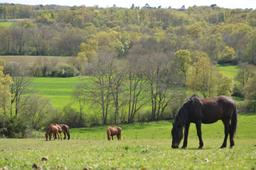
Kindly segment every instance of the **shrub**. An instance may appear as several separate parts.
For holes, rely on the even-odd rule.
[[[71,127],[84,127],[85,125],[85,120],[83,114],[81,114],[78,112],[73,108],[68,105],[69,106],[64,107],[64,108],[63,112],[64,110],[63,120],[62,118],[63,123],[67,124]]]
[[[223,50],[221,55],[219,56],[218,61],[219,64],[234,64],[236,63],[237,65],[237,59],[235,58],[235,54],[236,54],[235,50],[231,47],[226,46]]]
[[[78,76],[80,73],[76,68],[70,65],[66,64],[59,64],[53,68],[53,71],[52,71],[50,76],[55,77],[71,77]]]
[[[233,96],[241,98],[244,98],[244,95],[243,90],[241,86],[242,85],[236,84],[235,84],[232,95]]]
[[[28,127],[27,127],[25,122],[22,120],[18,118],[4,118],[6,119],[1,119],[0,131],[0,135],[3,136],[11,138],[18,137],[24,137],[28,136],[28,135],[30,131]]]

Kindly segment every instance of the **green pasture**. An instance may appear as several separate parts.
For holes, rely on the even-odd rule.
[[[137,123],[125,125],[122,125],[123,133],[124,131],[123,139],[170,139],[170,127],[172,126],[171,122],[165,121],[161,121],[159,122],[141,123]],[[238,119],[238,130],[237,128],[236,138],[256,138],[256,132],[255,134],[256,126],[256,114],[239,114]],[[96,140],[94,139],[102,140],[106,138],[105,126],[101,126],[97,127],[72,129],[72,138],[77,139],[91,139]],[[202,126],[203,136],[213,139],[216,138],[222,138],[224,132],[224,128],[222,122],[218,121],[217,123],[204,125]],[[189,136],[197,139],[195,124],[191,124]],[[220,145],[222,141],[220,141],[219,144]]]
[[[12,22],[5,21],[1,22],[0,23],[0,28],[4,28],[2,27],[7,28],[8,28],[14,25],[16,23]]]
[[[74,89],[78,83],[83,82],[81,81],[88,82],[90,78],[88,77],[82,77],[62,78],[52,78],[48,77],[46,78],[33,78],[32,81],[31,90],[38,93],[43,96],[49,99],[52,103],[54,107],[58,108],[62,108],[68,104],[74,104],[74,99],[72,96]],[[223,74],[233,79],[236,75],[240,67],[236,66],[217,66],[218,70]]]
[[[91,128],[71,129],[71,140],[67,141],[65,140],[45,141],[43,137],[31,139],[0,139],[0,168],[17,169],[22,170],[31,169],[33,164],[46,169],[54,169],[61,170],[65,169],[76,170],[81,170],[85,168],[90,169],[233,169],[256,169],[256,135],[255,131],[256,127],[256,115],[242,114],[238,118],[238,127],[235,139],[236,144],[234,148],[218,149],[223,140],[223,126],[220,122],[210,125],[202,125],[203,138],[205,145],[204,149],[198,150],[198,142],[194,126],[191,126],[187,149],[171,149],[170,144],[171,143],[170,136],[171,123],[166,121],[139,124],[139,123],[128,125],[119,125],[123,128],[122,141],[107,141],[105,133],[106,126]],[[41,161],[42,157],[47,157],[48,161]]]
[[[88,77],[77,77],[65,78],[61,78],[57,77],[59,78],[34,78],[32,79],[31,90],[33,92],[35,92],[49,99],[52,103],[54,107],[58,108],[62,108],[66,105],[68,104],[72,104],[74,102],[73,93],[76,86],[83,81],[87,81]]]
[[[237,75],[239,70],[239,66],[232,66],[234,65],[230,66],[222,66],[218,65],[217,68],[218,71],[225,76],[234,80]]]

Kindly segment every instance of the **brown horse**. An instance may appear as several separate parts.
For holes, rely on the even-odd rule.
[[[56,124],[50,124],[46,129],[45,137],[47,141],[48,139],[51,140],[52,135],[54,138],[55,139],[62,139],[61,133],[65,134],[64,135],[64,139],[66,139],[66,136],[68,140],[70,139],[69,126],[65,124],[58,124],[54,123]]]
[[[63,132],[62,127],[58,124],[54,124],[58,129],[57,138],[62,140],[62,136],[61,133]]]
[[[55,125],[57,124],[51,124],[46,128],[46,131],[45,136],[47,142],[47,140],[51,140],[52,136],[53,136],[54,140],[58,138],[56,137],[59,136],[59,130],[60,130],[58,126]]]
[[[69,129],[70,129],[68,125],[64,124],[59,124],[61,128],[64,135],[64,139],[68,138],[67,139],[69,140],[70,138],[70,134]]]
[[[172,148],[178,148],[180,142],[181,142],[183,135],[183,127],[185,127],[183,144],[182,148],[187,148],[187,142],[190,123],[196,123],[197,134],[199,139],[199,146],[200,150],[203,146],[203,143],[201,131],[201,123],[210,124],[222,119],[224,126],[224,133],[225,135],[223,143],[220,148],[225,148],[227,144],[227,139],[229,134],[230,140],[230,147],[234,147],[234,135],[236,130],[237,124],[237,113],[236,106],[234,102],[231,98],[223,96],[207,99],[201,99],[195,95],[190,97],[188,101],[183,104],[175,118],[173,126],[171,133],[172,133]]]
[[[122,129],[119,127],[108,127],[107,130],[107,136],[108,140],[112,140],[111,139],[113,140],[113,136],[115,136],[116,135],[118,140],[121,140],[121,133]]]

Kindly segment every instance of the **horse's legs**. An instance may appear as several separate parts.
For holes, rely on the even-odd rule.
[[[64,137],[63,139],[65,140],[66,138],[66,133],[67,132],[63,131]]]
[[[117,139],[120,140],[121,138],[121,134],[117,134]]]
[[[223,143],[220,148],[225,148],[227,144],[227,141],[228,135],[230,131],[229,127],[230,129],[229,120],[223,120],[224,127],[224,131],[225,135]]]
[[[59,135],[59,139],[62,140],[62,133],[60,132],[57,134]]]
[[[189,129],[190,123],[189,123],[185,125],[185,129],[184,136],[183,144],[182,148],[186,148],[187,146],[187,142]]]
[[[45,138],[47,142],[48,140],[48,133],[45,133]]]
[[[203,143],[202,137],[201,126],[201,122],[197,122],[196,125],[197,133],[199,140],[199,147],[197,148],[202,149],[204,144]]]
[[[232,148],[234,145],[234,133],[231,132],[232,131],[231,128],[232,128],[231,125],[231,123],[229,126],[230,130],[230,147]]]
[[[113,141],[113,135],[111,135],[112,139]]]
[[[61,132],[60,135],[62,141],[63,138],[62,133],[64,134],[64,132]]]
[[[68,141],[70,138],[70,132],[68,131],[66,133]]]

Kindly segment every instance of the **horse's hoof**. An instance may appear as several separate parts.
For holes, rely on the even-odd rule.
[[[203,149],[203,146],[199,146],[198,149]]]
[[[186,149],[188,147],[186,146],[182,146],[182,149]]]
[[[178,146],[172,146],[174,145],[170,146],[174,149],[178,149]]]
[[[227,146],[223,145],[219,148],[222,149],[227,148],[225,147]]]

